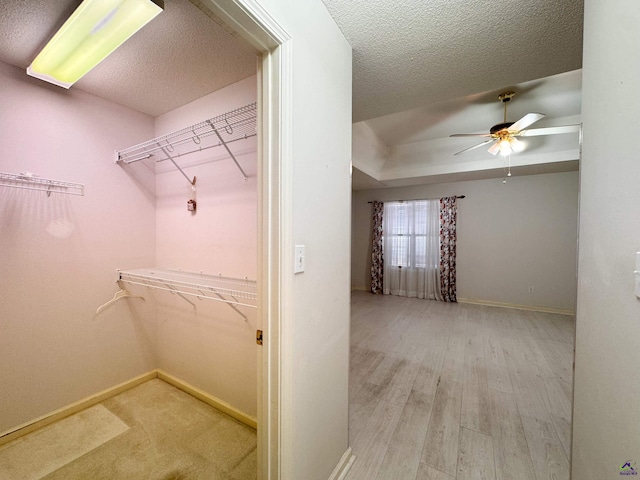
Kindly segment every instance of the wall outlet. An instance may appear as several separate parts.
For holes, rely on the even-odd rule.
[[[534,286],[529,286],[528,289],[528,293],[534,293]]]

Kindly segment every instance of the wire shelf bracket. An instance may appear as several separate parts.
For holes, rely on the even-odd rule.
[[[170,161],[191,184],[195,185],[195,176],[192,181],[179,165],[176,160],[183,156],[221,146],[225,149],[246,181],[248,177],[231,150],[229,144],[257,136],[257,104],[255,102],[182,129],[116,152],[115,162],[121,164],[129,164],[157,156],[156,162]]]
[[[186,297],[191,296],[201,300],[212,300],[225,303],[229,306],[247,321],[247,316],[237,307],[257,308],[257,281],[219,276],[165,269],[135,269],[133,270],[117,270],[118,280],[133,285],[138,285],[170,292],[179,296],[195,308],[195,303]]]
[[[18,174],[4,173],[0,172],[0,186],[40,191],[45,191],[49,197],[53,193],[58,193],[84,196],[84,186],[83,184],[54,180],[40,177],[28,172]]]

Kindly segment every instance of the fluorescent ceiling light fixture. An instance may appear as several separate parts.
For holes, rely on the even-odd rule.
[[[72,85],[162,11],[164,6],[162,0],[84,0],[28,67],[27,74],[68,89]]]

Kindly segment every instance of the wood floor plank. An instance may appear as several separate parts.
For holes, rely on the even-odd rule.
[[[455,480],[455,477],[449,475],[425,464],[420,464],[415,480]]]
[[[544,401],[556,434],[561,443],[567,458],[570,458],[571,438],[572,404],[572,400],[566,396],[565,390],[559,379],[548,379],[544,381],[545,391]]]
[[[350,403],[355,398],[359,391],[367,381],[369,377],[375,370],[383,359],[385,355],[380,352],[374,351],[364,348],[354,346],[351,348],[350,359],[349,392]]]
[[[500,339],[496,336],[492,335],[493,332],[485,330],[482,338],[485,357],[485,362],[487,370],[487,377],[488,387],[497,390],[507,393],[513,393],[513,389],[509,375],[508,369],[504,355],[503,348]]]
[[[538,358],[528,347],[523,338],[507,340],[508,347],[504,349],[505,358],[507,362],[510,377],[520,414],[540,419],[540,420],[549,421],[549,417],[544,400],[544,388],[543,379],[539,374],[540,368],[537,367]]]
[[[521,323],[521,324],[528,332],[532,338],[539,339],[546,341],[552,341],[554,338],[553,334],[545,327],[543,319],[539,317],[537,312],[527,311],[521,311],[522,314],[517,317]]]
[[[408,398],[400,419],[391,439],[385,456],[376,479],[381,480],[411,479],[415,477],[417,473],[425,441],[425,436],[428,426],[434,400],[432,396],[413,390]]]
[[[469,340],[465,352],[461,417],[461,426],[479,432],[490,435],[491,431],[491,421],[490,402],[488,388],[487,371],[485,363],[483,344],[482,337],[478,335]]]
[[[382,401],[382,393],[386,388],[370,383],[365,383],[359,391],[359,393],[349,405],[349,434],[351,439],[355,439],[366,425],[378,406]]]
[[[398,371],[406,361],[404,359],[391,355],[384,355],[382,360],[377,367],[368,378],[367,381],[374,384],[385,387],[389,386],[392,380]]]
[[[460,436],[460,442],[457,466],[457,473],[456,480],[496,480],[495,470],[493,447],[493,442],[490,436],[461,427]]]
[[[546,422],[540,420],[527,417],[522,417],[523,425],[533,464],[536,474],[537,480],[569,480],[570,474],[568,458],[565,453],[555,433],[553,426]]]
[[[571,345],[575,344],[576,325],[575,316],[573,315],[550,315],[550,321],[564,332],[565,336],[565,341]]]
[[[454,383],[462,383],[463,379],[464,361],[464,356],[467,340],[466,336],[461,334],[459,332],[455,332],[449,336],[442,364],[441,372],[440,376],[442,381]]]
[[[456,475],[460,421],[460,412],[462,397],[462,384],[441,380],[438,386],[426,437],[421,462],[451,475]]]
[[[496,480],[536,480],[525,434],[514,395],[494,390],[490,390],[492,414],[492,434],[496,474]]]
[[[562,342],[558,342],[554,341],[550,342],[537,341],[539,349],[540,349],[552,371],[553,376],[561,378],[564,381],[568,383],[572,383],[573,375],[573,365],[574,355],[573,346]]]
[[[351,441],[352,448],[356,454],[356,460],[349,474],[349,480],[370,480],[375,478],[388,448],[391,437],[396,428],[402,413],[403,408],[386,402],[380,402],[362,429]]]
[[[520,332],[503,341],[503,351],[511,355],[511,361],[510,366],[512,365],[536,375],[540,375],[546,378],[551,378],[554,374],[545,356],[539,347],[538,342],[543,340],[537,340],[526,332],[526,330],[521,330]]]
[[[413,389],[428,394],[435,395],[440,378],[440,374],[448,341],[448,337],[441,335],[433,337],[425,347],[425,356],[422,363],[419,368],[416,378],[414,382]]]
[[[572,316],[562,315],[556,315],[540,312],[536,312],[536,318],[547,331],[552,340],[573,345],[575,341],[575,320]]]
[[[408,399],[419,371],[420,367],[425,356],[424,349],[416,345],[408,345],[403,356],[402,362],[391,380],[385,400],[400,406],[404,406]]]

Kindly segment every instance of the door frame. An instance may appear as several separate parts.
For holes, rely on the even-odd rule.
[[[291,311],[291,276],[282,274],[293,270],[293,256],[285,254],[293,250],[292,235],[292,44],[290,36],[256,0],[191,0],[210,11],[214,18],[222,21],[224,27],[231,35],[240,37],[254,47],[261,56],[258,62],[258,219],[258,328],[263,331],[263,344],[258,353],[258,388],[257,411],[258,480],[280,480],[282,473],[283,458],[289,450],[283,447],[283,431],[291,428],[286,413],[290,411],[283,396],[289,376],[281,367],[292,363],[282,360],[288,355],[287,342],[282,339],[283,318],[288,318]]]

